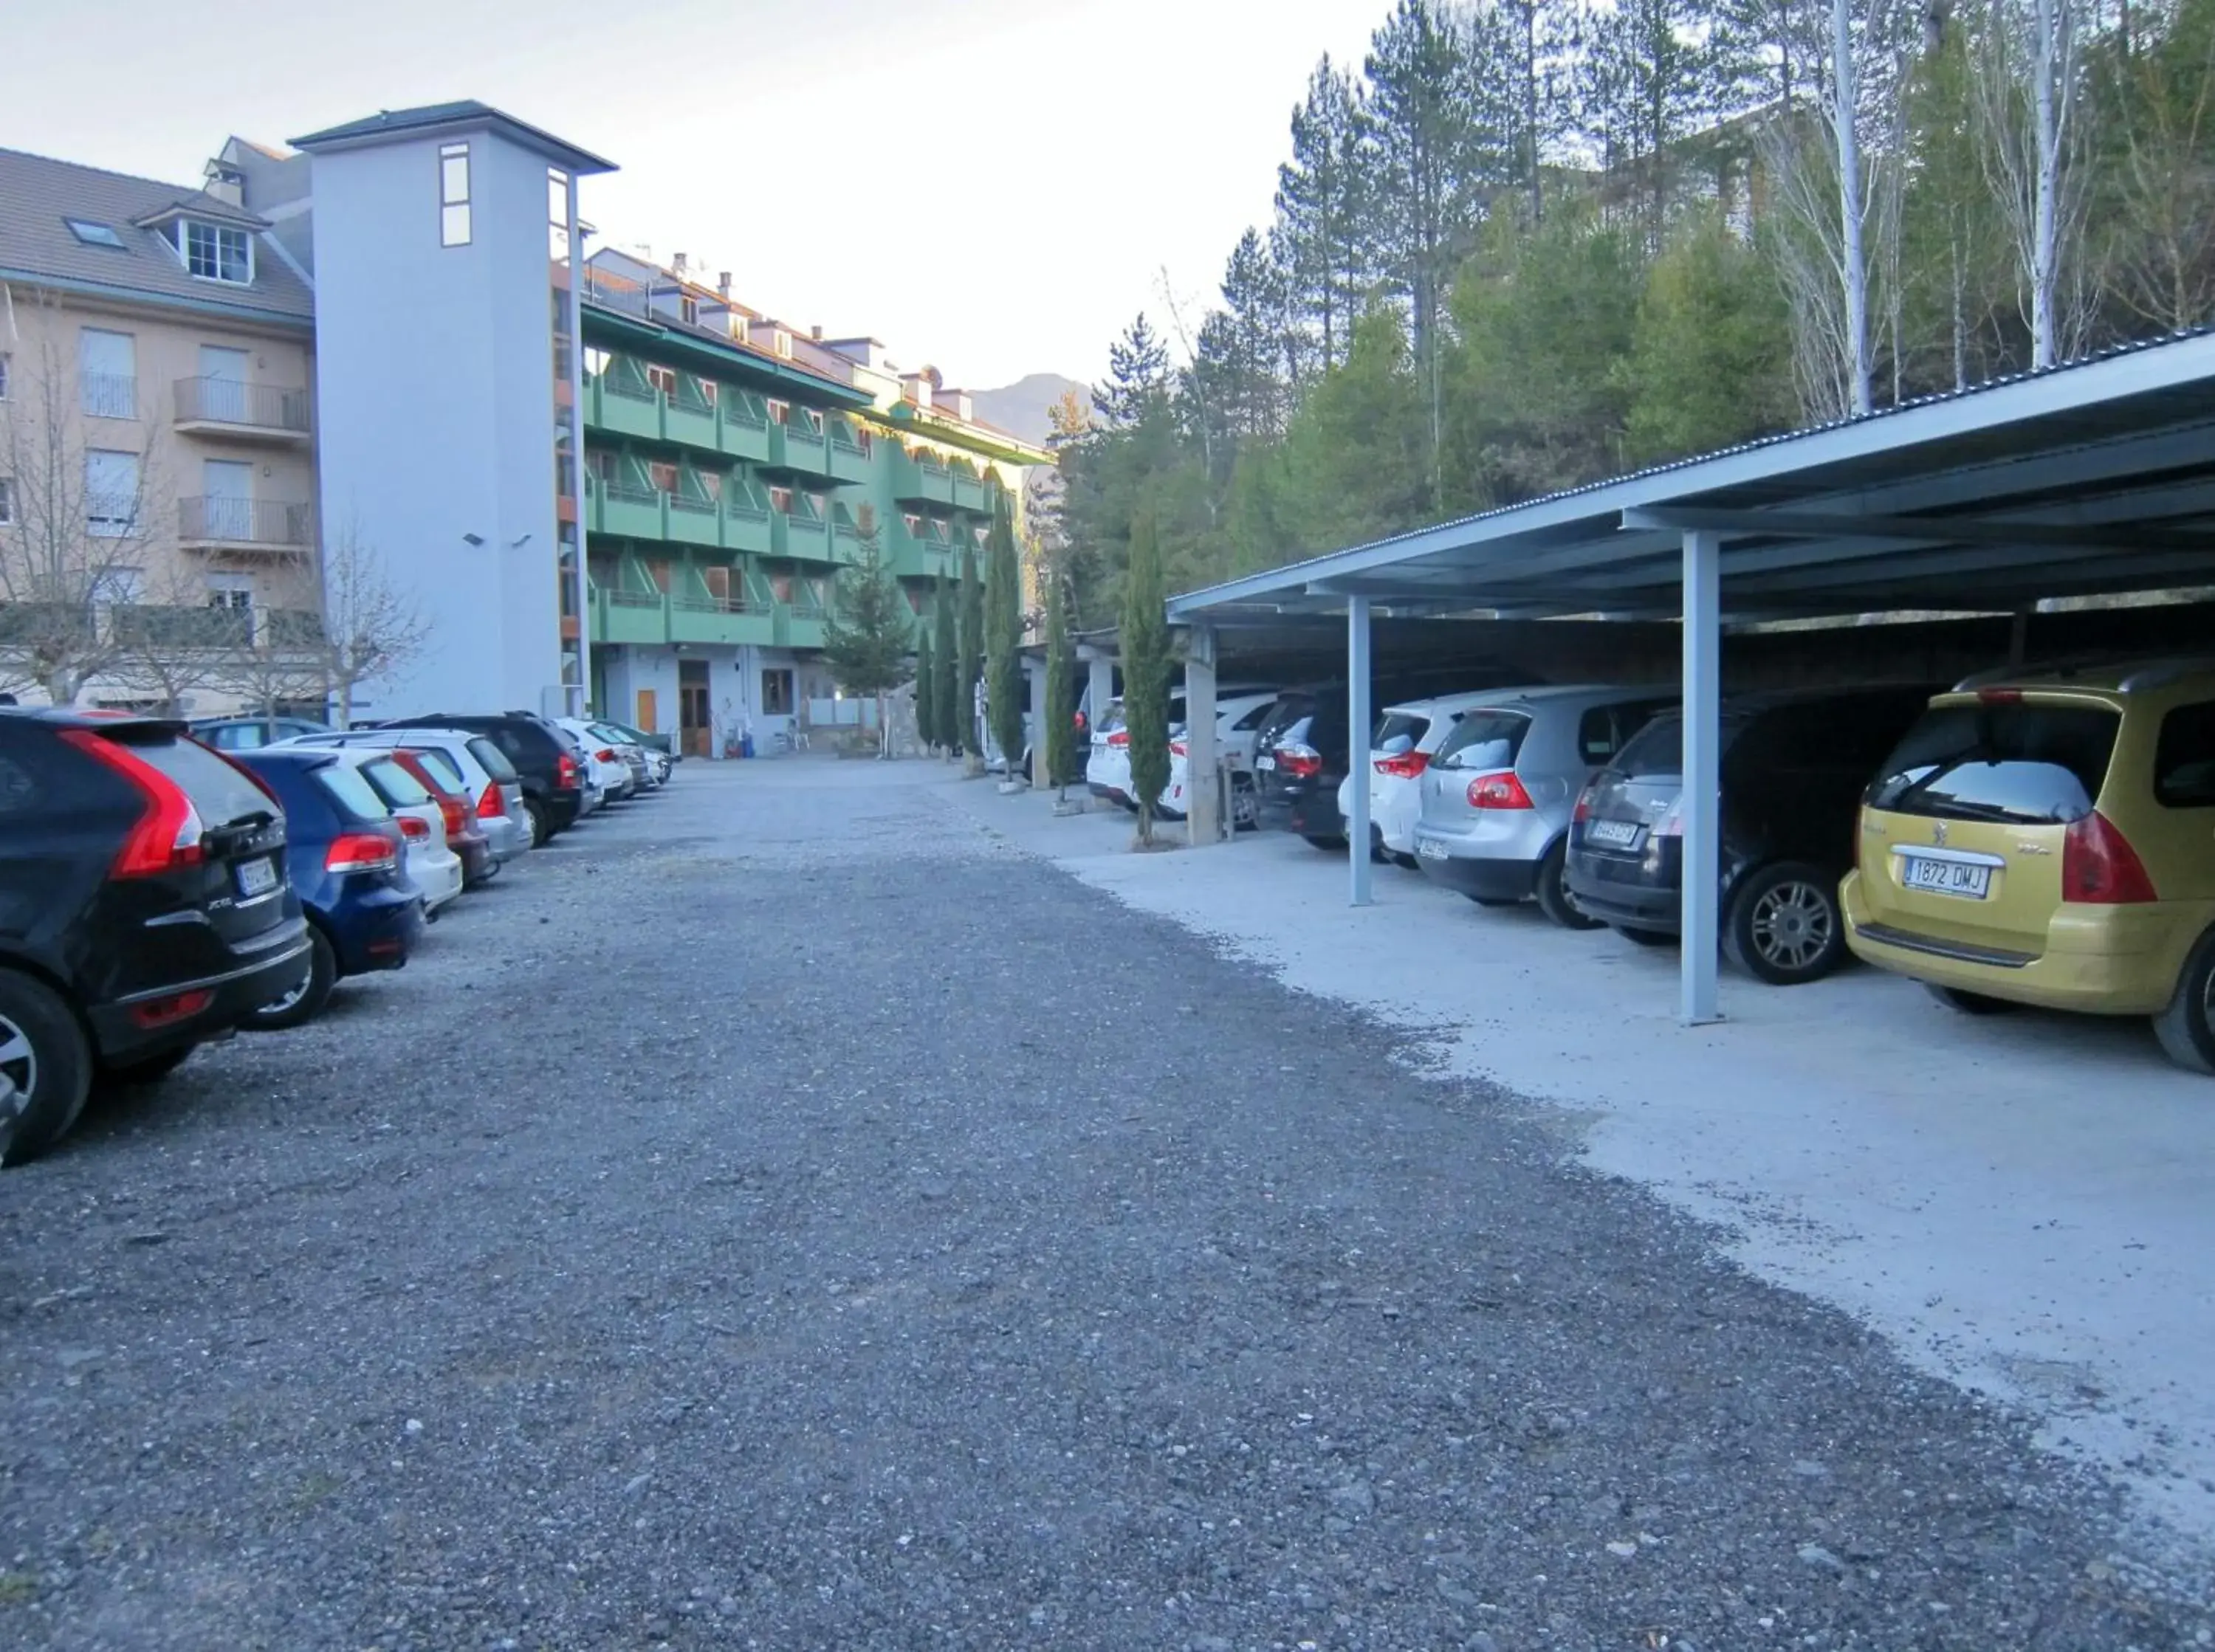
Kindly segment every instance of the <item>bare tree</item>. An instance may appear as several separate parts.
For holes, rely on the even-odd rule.
[[[251,646],[254,616],[250,609],[211,605],[204,581],[177,556],[169,555],[144,571],[129,603],[111,603],[107,615],[114,657],[106,674],[110,682],[163,714],[181,715],[193,691],[224,682],[232,654]]]
[[[32,313],[31,350],[14,363],[9,395],[0,404],[0,476],[8,479],[8,521],[0,527],[0,680],[39,690],[56,704],[73,704],[89,682],[109,670],[122,651],[107,611],[114,605],[139,601],[150,536],[167,506],[152,425],[140,420],[130,450],[96,448],[89,438],[78,375],[58,343],[65,332],[50,313],[59,308],[40,294],[17,293],[13,309]],[[136,388],[126,384],[101,387],[103,395],[135,397]],[[158,549],[166,572],[170,549]]]
[[[1983,162],[2014,250],[2035,370],[2052,366],[2079,348],[2091,321],[2091,296],[2078,255],[2085,205],[2084,168],[2078,164],[2081,95],[2077,0],[1985,0],[1980,21],[1974,80]]]
[[[242,639],[221,656],[214,680],[261,717],[274,717],[282,707],[321,697],[324,686],[323,652],[316,639],[317,628],[291,626],[278,616],[291,610],[264,609],[255,614]]]
[[[362,536],[358,522],[350,518],[322,554],[321,586],[322,637],[318,646],[324,695],[334,702],[338,725],[350,726],[355,692],[365,684],[391,674],[419,654],[430,636],[430,624],[415,597],[391,581],[379,552]]]
[[[2118,152],[2106,180],[2119,214],[2106,215],[2114,290],[2136,313],[2166,332],[2199,326],[2215,312],[2215,184],[2203,159],[2215,146],[2215,26],[2194,18],[2189,27],[2178,27],[2168,48],[2171,60],[2110,46],[2101,105]]]

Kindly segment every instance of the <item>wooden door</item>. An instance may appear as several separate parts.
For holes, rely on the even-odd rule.
[[[710,707],[707,662],[697,660],[679,661],[679,715],[681,747],[686,756],[710,756],[713,739],[713,722]]]
[[[650,688],[636,690],[635,701],[635,725],[640,731],[651,734],[660,732],[657,723],[657,692]]]

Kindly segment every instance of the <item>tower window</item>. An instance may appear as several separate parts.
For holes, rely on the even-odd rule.
[[[439,173],[441,213],[441,245],[447,247],[465,246],[472,241],[471,228],[469,147],[464,143],[442,144],[439,150]]]

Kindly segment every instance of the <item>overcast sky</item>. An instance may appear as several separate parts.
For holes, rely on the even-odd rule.
[[[402,0],[247,9],[197,0],[83,0],[39,8],[36,27],[0,26],[0,145],[190,183],[229,133],[274,142],[384,108],[475,96],[619,162],[621,172],[586,185],[586,212],[608,242],[687,254],[734,275],[734,296],[795,324],[882,338],[903,366],[933,361],[952,382],[991,387],[1039,370],[1089,378],[1103,367],[1107,342],[1143,304],[1168,323],[1157,297],[1163,266],[1189,305],[1208,297],[1242,228],[1267,217],[1290,113],[1318,55],[1357,58],[1389,0]]]

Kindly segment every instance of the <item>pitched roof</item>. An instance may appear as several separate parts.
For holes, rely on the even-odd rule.
[[[259,231],[266,222],[196,188],[123,174],[18,151],[0,149],[0,278],[61,285],[151,302],[252,314],[282,321],[306,324],[314,315],[313,291],[265,239],[256,253],[253,283],[238,285],[194,278],[156,229],[147,226],[180,211]],[[70,229],[69,218],[107,226],[121,243],[120,248],[88,244]]]
[[[489,129],[537,151],[574,173],[602,173],[617,170],[616,164],[476,100],[463,100],[401,110],[388,110],[289,140],[294,149],[308,150],[365,146],[402,136],[425,136],[442,130],[462,131]]]

